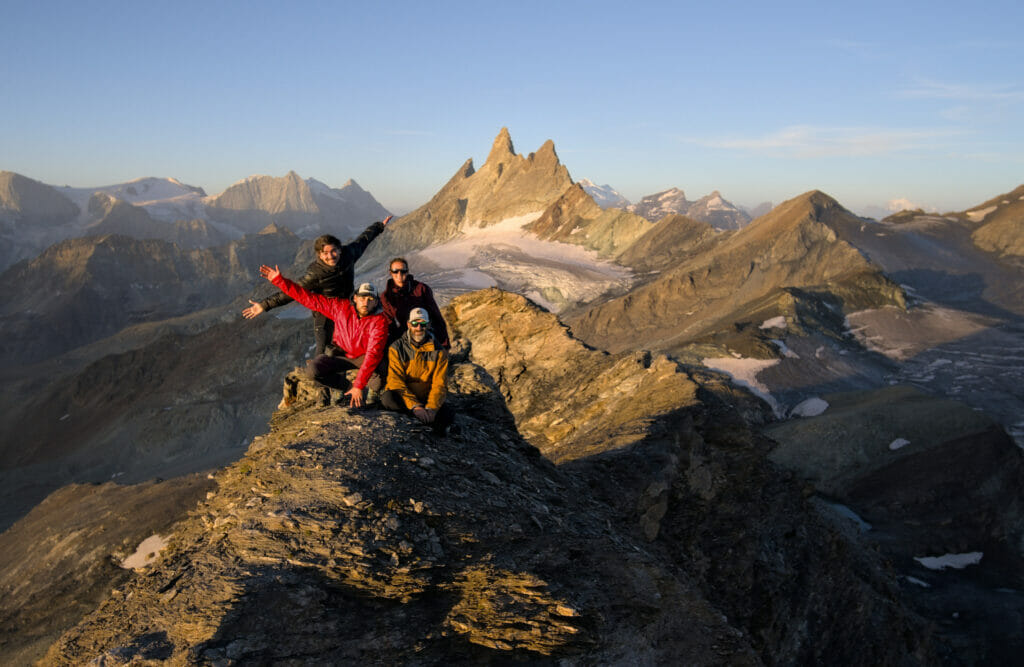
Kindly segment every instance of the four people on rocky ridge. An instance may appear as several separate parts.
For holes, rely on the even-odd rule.
[[[443,435],[453,423],[454,413],[446,402],[448,369],[448,332],[431,289],[409,274],[408,261],[400,257],[391,259],[386,291],[379,297],[372,283],[362,283],[348,299],[344,294],[346,276],[349,293],[354,279],[353,266],[369,244],[390,220],[390,216],[381,223],[375,223],[355,242],[343,247],[333,236],[317,239],[318,260],[310,265],[304,278],[297,283],[285,278],[277,267],[260,266],[261,275],[281,290],[280,294],[253,304],[242,313],[248,320],[269,309],[294,300],[314,311],[318,353],[307,362],[307,375],[321,387],[320,405],[329,405],[331,387],[349,396],[351,407],[362,407],[379,394],[383,408],[408,414],[422,423],[431,425],[435,433]],[[347,371],[358,369],[354,381],[347,380]]]

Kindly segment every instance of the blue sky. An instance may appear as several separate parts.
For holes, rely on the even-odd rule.
[[[8,0],[0,13],[0,167],[53,185],[100,186],[145,176],[174,177],[215,194],[248,175],[298,173],[338,187],[352,177],[390,209],[403,213],[427,201],[469,157],[480,167],[500,127],[509,127],[517,152],[527,154],[550,138],[573,178],[610,184],[630,199],[678,186],[693,200],[716,189],[736,204],[778,202],[820,188],[854,211],[900,199],[941,210],[962,210],[1024,183],[1024,11],[1011,2],[791,3],[481,2],[18,2]]]

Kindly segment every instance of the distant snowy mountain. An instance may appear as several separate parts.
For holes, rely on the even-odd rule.
[[[740,229],[750,222],[751,218],[748,214],[722,197],[717,190],[710,194],[692,203],[686,213],[687,216],[696,220],[710,224],[717,229],[726,230]]]
[[[580,179],[578,182],[587,194],[593,199],[595,203],[603,209],[612,208],[625,208],[630,206],[630,202],[618,192],[609,185],[597,185],[588,179]]]
[[[751,216],[739,207],[724,199],[717,190],[706,196],[692,202],[687,200],[684,191],[676,187],[644,197],[626,209],[655,223],[669,215],[684,215],[698,221],[705,222],[719,230],[733,230],[741,228],[751,221]]]
[[[678,188],[673,188],[643,197],[640,201],[629,206],[627,210],[655,222],[671,214],[686,214],[691,204],[686,199],[684,191]]]
[[[18,260],[34,257],[48,246],[66,239],[105,234],[119,234],[139,239],[159,239],[175,243],[184,248],[198,248],[219,245],[274,224],[285,227],[301,237],[310,238],[328,232],[346,239],[361,232],[367,225],[390,214],[373,196],[351,179],[338,189],[311,178],[303,180],[292,171],[286,177],[254,176],[239,181],[217,196],[208,196],[203,188],[185,184],[174,178],[145,177],[123,183],[95,187],[50,186],[12,172],[0,171],[0,272]]]
[[[180,220],[207,219],[203,202],[206,194],[203,188],[185,184],[173,178],[144,177],[125,183],[96,187],[77,187],[63,186],[56,189],[77,205],[82,212],[79,224],[85,224],[88,213],[88,203],[93,195],[99,192],[144,209],[153,220],[171,223]]]

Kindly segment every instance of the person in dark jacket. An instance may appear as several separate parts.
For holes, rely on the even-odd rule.
[[[407,323],[410,312],[415,308],[422,308],[427,311],[433,337],[437,344],[448,350],[450,344],[447,329],[430,287],[425,284],[415,280],[409,272],[408,263],[403,257],[395,257],[389,264],[390,275],[385,289],[380,296],[382,308],[391,321],[388,338],[389,345],[400,338],[407,329]]]
[[[317,238],[313,246],[318,258],[308,265],[305,275],[296,283],[312,293],[330,297],[348,299],[353,292],[354,266],[371,242],[382,232],[393,216],[389,216],[381,222],[374,222],[356,240],[344,245],[333,235],[323,235]],[[324,354],[327,345],[331,342],[334,328],[333,320],[314,310],[313,315],[316,346],[315,357]],[[259,302],[249,300],[251,306],[241,312],[246,319],[251,319],[268,310],[290,303],[294,299],[281,291]]]

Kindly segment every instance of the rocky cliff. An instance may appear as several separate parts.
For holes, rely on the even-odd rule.
[[[44,658],[48,664],[166,660],[174,662],[396,662],[421,664],[506,662],[749,664],[831,663],[924,664],[937,659],[925,622],[898,602],[898,587],[877,555],[830,526],[809,503],[801,485],[767,461],[769,443],[750,430],[739,414],[761,410],[714,375],[647,354],[609,355],[582,347],[550,316],[515,295],[493,290],[458,297],[447,312],[458,341],[451,387],[461,433],[439,440],[400,415],[298,403],[274,416],[269,433],[254,440],[244,458],[216,473],[217,489],[170,533],[168,547],[57,641]]]

